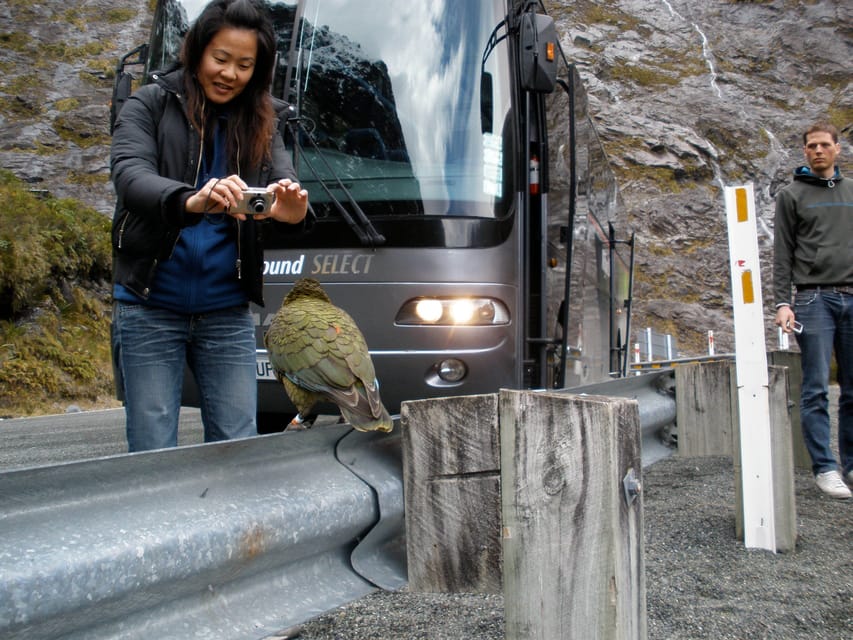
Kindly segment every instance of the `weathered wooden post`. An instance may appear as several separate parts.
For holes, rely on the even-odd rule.
[[[797,538],[796,511],[793,452],[787,377],[789,372],[787,367],[770,365],[768,369],[769,391],[769,404],[771,431],[771,447],[772,479],[775,549],[782,552],[794,550]],[[742,464],[740,447],[735,447],[733,458],[736,503],[735,514],[736,535],[740,539],[744,538]],[[735,432],[739,430],[740,426],[737,411],[734,415]],[[733,384],[732,395],[736,400],[736,390]]]
[[[729,360],[681,365],[675,368],[676,380],[676,408],[678,431],[678,454],[686,457],[719,455],[731,456],[733,448],[733,418],[736,414],[737,398],[731,394],[734,372]]]
[[[768,360],[770,364],[788,368],[787,380],[788,392],[788,400],[790,408],[790,419],[793,454],[793,463],[796,468],[811,472],[812,463],[804,442],[801,425],[800,412],[800,402],[802,383],[801,356],[799,352],[783,350],[768,351]]]
[[[636,400],[523,391],[500,391],[501,470],[506,638],[512,640],[606,639],[611,640],[643,639],[647,636],[641,480],[640,423]]]
[[[730,455],[738,445],[736,430],[737,406],[737,395],[732,395],[734,370],[730,362],[724,361],[684,364],[675,368],[678,435],[678,453],[686,457],[695,456]],[[802,377],[798,353],[789,351],[769,351],[767,355],[769,364],[787,367],[787,398],[790,420],[794,468],[811,471],[811,461],[805,446],[800,425],[799,402]],[[782,397],[777,394],[776,401]]]
[[[731,455],[733,460],[735,495],[735,526],[737,538],[744,539],[744,503],[738,389],[735,362],[720,361],[685,365],[676,368],[676,399],[679,436],[679,455],[690,456]],[[794,482],[793,442],[788,377],[791,368],[771,365],[768,369],[768,405],[770,429],[771,482],[772,486],[775,549],[779,551],[793,550],[797,539]]]
[[[454,397],[404,402],[401,411],[409,589],[418,592],[447,592],[500,593],[501,583],[499,441],[498,434],[498,394]]]

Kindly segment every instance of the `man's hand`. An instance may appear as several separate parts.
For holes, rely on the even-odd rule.
[[[789,334],[793,332],[793,326],[795,318],[795,314],[789,305],[783,305],[778,308],[776,312],[775,323],[778,326],[782,328],[785,333]]]

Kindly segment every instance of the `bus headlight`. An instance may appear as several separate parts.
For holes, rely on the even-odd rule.
[[[395,320],[397,324],[404,325],[480,326],[509,324],[509,312],[506,306],[500,300],[489,298],[447,297],[423,297],[407,301],[401,308]]]
[[[443,307],[440,301],[433,299],[422,299],[415,302],[414,309],[415,316],[424,322],[430,324],[438,322],[441,318],[443,314]]]

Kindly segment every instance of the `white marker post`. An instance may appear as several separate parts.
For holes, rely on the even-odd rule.
[[[724,188],[728,227],[735,334],[736,372],[739,409],[740,437],[740,453],[742,472],[744,543],[747,548],[760,548],[776,552],[768,375],[753,186],[749,185]]]

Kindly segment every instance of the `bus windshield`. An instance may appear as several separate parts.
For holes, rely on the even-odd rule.
[[[332,173],[338,176],[369,215],[412,214],[493,217],[501,214],[503,202],[511,191],[503,164],[505,139],[503,129],[508,115],[510,98],[506,47],[499,47],[482,62],[493,28],[503,19],[502,2],[445,2],[433,0],[360,0],[306,0],[295,40],[292,94],[288,99],[297,106],[302,122],[318,144],[316,149],[307,148],[299,176],[309,189],[316,177],[328,181]],[[321,202],[315,188],[313,203]]]
[[[511,145],[509,56],[505,40],[490,48],[492,33],[506,15],[505,0],[460,3],[447,0],[268,0],[277,33],[279,62],[272,93],[297,109],[289,122],[300,181],[309,191],[317,219],[336,218],[333,200],[347,204],[346,190],[370,218],[390,222],[402,215],[499,219],[507,215],[514,188]],[[164,0],[155,19],[148,71],[167,68],[177,57],[181,36],[205,5],[203,0]]]

